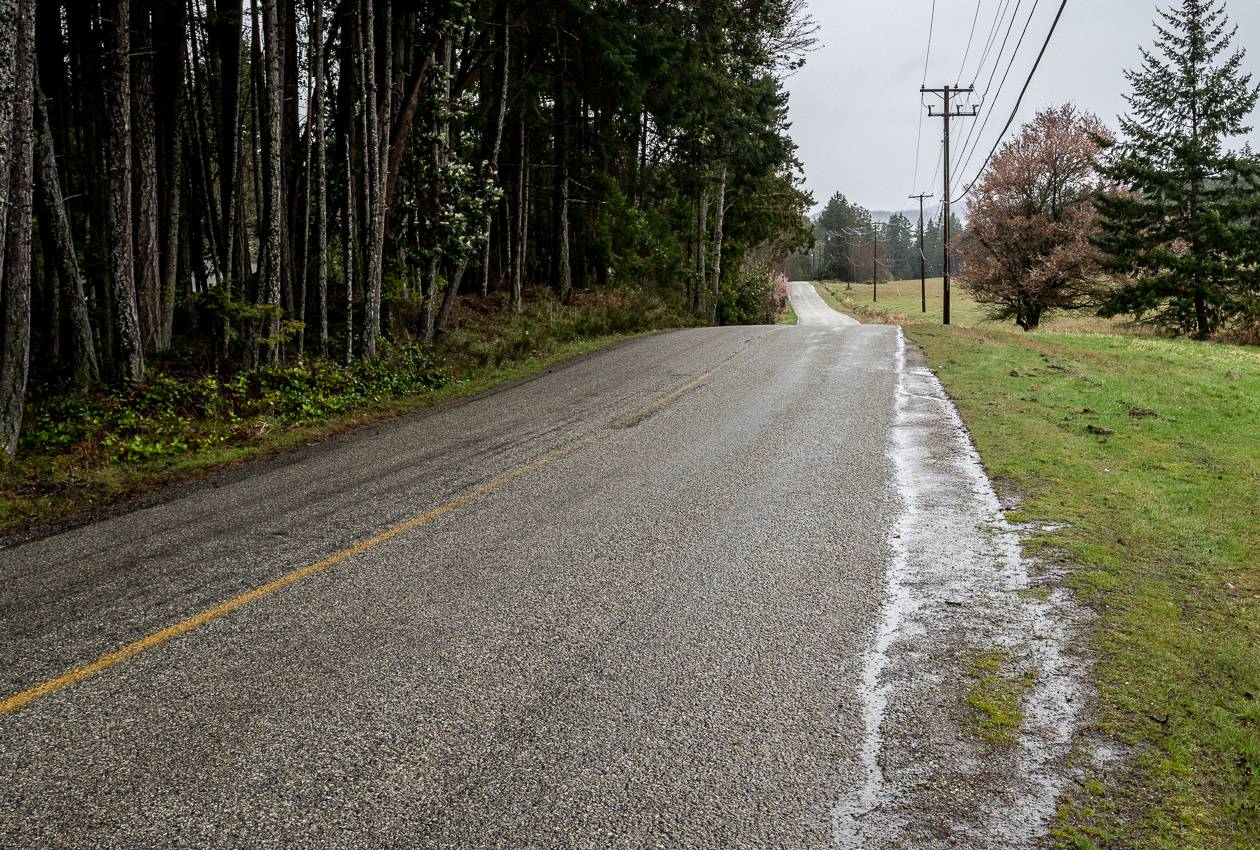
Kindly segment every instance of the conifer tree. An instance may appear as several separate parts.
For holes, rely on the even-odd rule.
[[[1095,201],[1103,222],[1097,245],[1105,252],[1104,268],[1123,279],[1104,302],[1102,315],[1130,314],[1205,339],[1241,309],[1254,285],[1254,270],[1247,257],[1254,252],[1256,192],[1247,159],[1226,149],[1227,140],[1249,131],[1246,121],[1260,93],[1241,69],[1244,50],[1229,51],[1236,29],[1230,26],[1222,0],[1184,0],[1179,8],[1162,12],[1155,51],[1143,51],[1143,67],[1127,74],[1134,91],[1127,98],[1131,111],[1121,118],[1121,138],[1101,168],[1103,175],[1122,189],[1118,194],[1100,194]]]

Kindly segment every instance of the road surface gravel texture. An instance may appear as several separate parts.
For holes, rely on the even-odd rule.
[[[828,308],[808,285],[792,286],[799,326],[694,329],[639,340],[468,402],[375,425],[185,491],[170,501],[0,552],[0,700],[0,845],[18,847],[805,848],[1035,847],[1044,839],[1084,704],[1083,662],[1066,651],[1077,616],[1058,592],[1025,593],[1037,581],[1000,509],[952,407],[894,327],[858,325]],[[969,659],[995,648],[1010,656],[1027,685],[1025,721],[1014,740],[999,746],[980,737],[965,701]]]

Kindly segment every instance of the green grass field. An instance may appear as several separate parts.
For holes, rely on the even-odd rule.
[[[820,291],[833,305],[848,311],[861,310],[867,318],[886,319],[893,321],[940,321],[943,310],[943,282],[941,278],[929,278],[926,282],[926,313],[922,312],[920,280],[883,282],[878,285],[878,301],[873,300],[871,284],[824,282],[817,285]],[[1078,312],[1053,315],[1042,325],[1041,331],[1082,332],[1112,332],[1141,333],[1146,331],[1120,319],[1104,319]],[[1011,322],[998,322],[987,319],[984,310],[955,282],[951,287],[951,324],[963,327],[984,327],[1018,329]]]
[[[880,286],[879,314],[859,305],[870,285],[845,294],[843,284],[821,287],[829,300],[868,320],[891,312],[926,353],[969,427],[991,477],[1022,496],[1014,519],[1068,524],[1036,541],[1037,555],[1066,565],[1079,598],[1099,613],[1092,638],[1101,703],[1096,725],[1101,732],[1129,746],[1130,762],[1118,771],[1090,777],[1064,804],[1056,834],[1064,846],[1078,848],[1191,848],[1245,850],[1260,848],[1260,349],[1120,333],[1124,325],[1083,317],[1060,317],[1035,334],[987,321],[963,292],[954,293],[955,326],[939,325],[939,281],[926,322],[919,322],[918,281]]]

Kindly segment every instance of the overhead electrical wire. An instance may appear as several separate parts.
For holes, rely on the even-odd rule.
[[[1013,123],[1023,99],[1032,81],[1066,7],[1067,0],[1061,0],[1061,3],[1044,42],[1015,103],[1005,125],[999,134],[992,148],[979,169],[976,175],[959,197],[959,201],[969,194],[996,152],[1003,138]]]
[[[983,71],[986,62],[996,41],[997,34],[1000,30],[1002,23],[1005,19],[1007,7],[1009,8],[1010,0],[1002,0],[997,13],[994,17],[987,37],[985,47],[972,78],[972,86]]]
[[[994,58],[994,63],[984,90],[979,99],[973,101],[978,109],[986,104],[996,70],[1000,65],[1014,24],[1018,17],[1018,13],[1023,0],[1016,0],[998,53]],[[990,32],[985,49],[972,80],[971,85],[974,90],[975,83],[983,72],[987,59],[991,54],[992,48],[997,42],[997,35],[1006,19],[1006,10],[1011,9],[1010,0],[1004,0],[990,27]],[[971,121],[959,150],[959,162],[961,162],[976,132],[980,120]]]
[[[928,71],[930,60],[933,36],[936,0],[932,0],[927,46],[925,57],[923,79],[921,86],[926,85]],[[920,160],[924,104],[921,96],[921,104],[916,142],[915,167],[912,189],[918,189],[919,160]]]
[[[971,139],[973,134],[969,133],[956,161],[950,164],[955,173],[960,174],[968,167],[978,147],[989,122],[996,109],[997,104],[1029,29],[1032,21],[1035,16],[1040,0],[1034,0],[1033,6],[1021,32],[1020,37],[1011,53],[1006,69],[1000,82],[992,103],[978,129],[974,134],[974,140],[971,144],[970,151],[966,149],[967,141]],[[951,196],[953,193],[954,185],[950,185]],[[1001,57],[999,53],[999,63]]]
[[[955,80],[955,86],[961,81],[966,64],[969,57],[974,37],[979,14],[984,0],[977,0],[967,44],[959,70]]]
[[[1012,10],[1001,45],[996,55],[982,94],[978,102],[981,107],[988,102],[989,93],[992,91],[993,81],[997,71],[1001,65],[1012,30],[1017,20],[1023,0],[1017,0]],[[978,144],[977,129],[981,122],[977,119],[969,125],[967,134],[959,148],[959,158],[960,162],[971,144],[973,138],[977,138],[976,144]],[[994,104],[1000,96],[1001,84],[994,96]],[[1011,56],[1011,63],[1019,49],[1017,44],[1015,52]],[[1033,14],[1036,10],[1036,4],[1040,0],[1034,0]],[[1008,62],[1008,74],[1010,66]]]

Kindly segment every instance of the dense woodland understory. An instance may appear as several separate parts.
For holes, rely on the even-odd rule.
[[[636,286],[704,322],[763,319],[771,266],[809,238],[801,223],[807,204],[787,126],[783,78],[812,46],[813,26],[798,0],[151,0],[13,0],[0,6],[0,170],[6,191],[0,211],[3,346],[0,364],[0,444],[13,456],[29,403],[72,394],[127,393],[158,375],[231,375],[325,358],[350,366],[413,346],[427,349],[456,323],[463,297],[519,313],[532,286],[567,304],[577,291]]]

